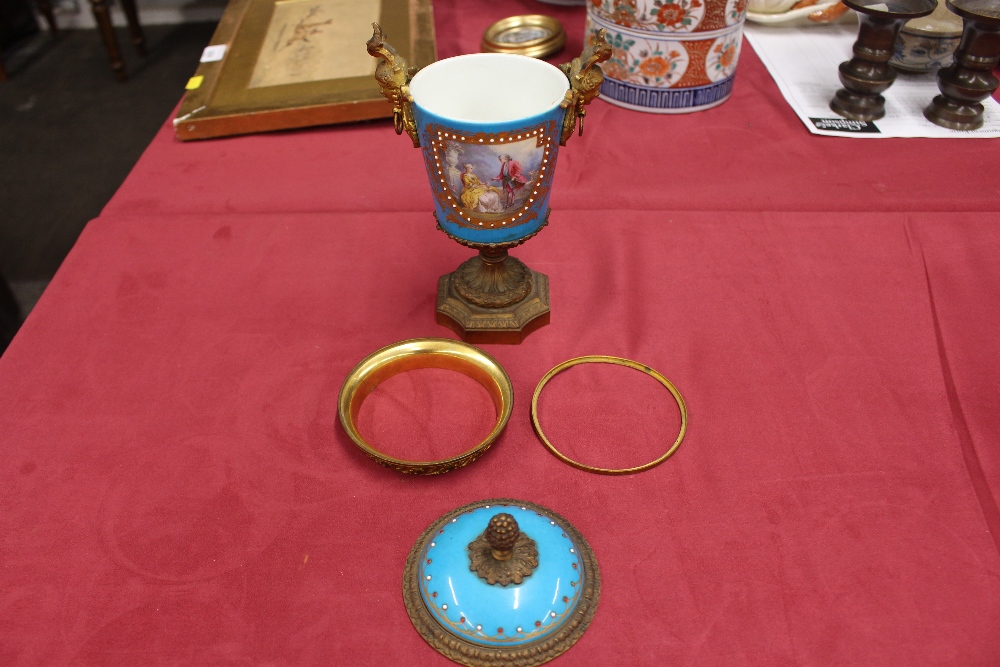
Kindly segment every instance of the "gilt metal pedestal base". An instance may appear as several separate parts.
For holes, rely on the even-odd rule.
[[[436,314],[437,323],[452,329],[466,342],[477,344],[485,343],[520,344],[528,334],[549,323],[550,307],[548,276],[528,268],[531,286],[525,297],[516,303],[498,308],[484,307],[466,301],[456,288],[456,278],[462,268],[439,278]]]

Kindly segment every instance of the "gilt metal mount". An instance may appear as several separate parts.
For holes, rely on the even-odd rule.
[[[405,130],[412,140],[414,147],[421,147],[412,107],[413,98],[410,94],[408,85],[416,70],[408,65],[407,60],[385,41],[382,29],[377,23],[373,23],[373,35],[367,42],[368,53],[374,57],[381,59],[376,68],[375,78],[381,89],[382,93],[393,106],[393,123],[396,134],[400,135]]]
[[[604,78],[603,72],[598,63],[608,60],[612,53],[612,48],[606,37],[606,29],[600,29],[594,36],[593,40],[578,57],[559,66],[569,80],[570,86],[560,106],[566,109],[561,132],[560,145],[564,146],[579,124],[579,136],[583,136],[586,107],[593,99],[599,96],[599,91]]]

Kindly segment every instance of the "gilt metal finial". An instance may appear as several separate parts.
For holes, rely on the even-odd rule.
[[[468,545],[470,568],[491,585],[498,584],[505,587],[511,583],[519,584],[538,567],[538,551],[534,540],[521,532],[517,523],[513,516],[507,513],[499,513],[492,517],[484,532]]]

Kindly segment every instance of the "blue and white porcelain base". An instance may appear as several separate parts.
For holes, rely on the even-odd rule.
[[[719,82],[704,86],[677,89],[649,88],[629,83],[606,79],[602,85],[600,99],[620,107],[647,113],[672,114],[681,114],[710,109],[720,105],[731,97],[735,79],[735,74]]]

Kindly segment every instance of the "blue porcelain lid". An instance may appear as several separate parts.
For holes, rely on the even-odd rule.
[[[580,601],[586,575],[580,549],[563,519],[517,501],[472,508],[453,516],[440,527],[423,547],[417,570],[421,599],[435,620],[453,634],[471,643],[486,646],[518,646],[546,639],[556,633],[572,616]],[[516,543],[510,545],[507,561],[497,561],[487,528],[492,525],[494,541],[510,540],[516,530]]]

